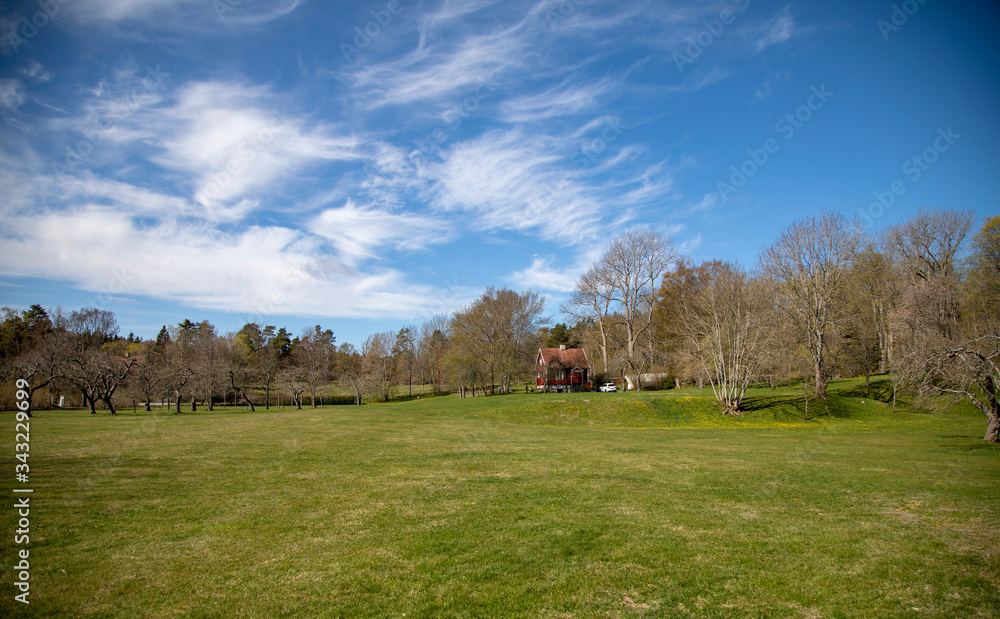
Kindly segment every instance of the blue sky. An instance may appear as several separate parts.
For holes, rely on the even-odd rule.
[[[161,325],[206,318],[226,332],[254,319],[298,331],[317,322],[357,345],[370,333],[418,322],[470,302],[489,285],[540,290],[556,320],[560,301],[613,235],[638,225],[662,230],[695,262],[715,258],[748,263],[792,221],[827,209],[858,215],[875,231],[914,214],[921,206],[970,208],[980,217],[997,214],[1000,83],[999,3],[994,1],[820,2],[719,1],[715,2],[504,1],[132,0],[51,0],[0,3],[0,305],[97,306],[117,312],[124,331],[151,338]]]

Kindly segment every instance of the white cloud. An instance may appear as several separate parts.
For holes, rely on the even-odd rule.
[[[45,70],[41,64],[36,59],[28,59],[26,66],[20,69],[21,74],[30,79],[37,82],[42,83],[49,82],[52,78],[52,74]]]
[[[25,99],[24,89],[21,83],[15,79],[0,79],[0,110],[13,112],[22,105]]]
[[[786,5],[773,17],[759,27],[756,31],[756,38],[753,44],[756,52],[758,53],[771,46],[782,43],[792,38],[795,33],[795,22],[794,17],[790,14],[791,5]]]
[[[425,44],[396,60],[359,67],[347,75],[355,86],[355,91],[365,93],[358,98],[365,107],[426,103],[434,106],[461,103],[462,98],[475,95],[476,89],[502,80],[505,73],[527,66],[527,58],[530,46],[520,24],[501,31],[484,34],[471,34],[446,49],[442,43]]]
[[[264,24],[288,15],[306,0],[284,0],[269,2],[253,2],[245,0],[90,0],[68,4],[66,11],[75,18],[82,21],[120,22],[129,20],[146,21],[156,21],[158,26],[203,25],[191,23],[194,15],[202,20],[211,19],[220,26],[224,23],[229,24],[254,26]]]
[[[600,97],[612,89],[613,84],[609,79],[602,82],[586,86],[570,87],[564,83],[537,94],[508,99],[501,107],[501,115],[504,121],[510,123],[526,123],[579,114],[594,107],[598,102]]]
[[[166,222],[140,226],[128,215],[106,207],[88,206],[61,211],[8,218],[0,253],[0,274],[46,278],[69,282],[85,290],[103,294],[140,295],[172,300],[198,308],[269,315],[287,314],[358,318],[363,317],[409,318],[439,311],[437,300],[443,293],[429,287],[409,284],[402,273],[388,268],[362,273],[324,252],[321,239],[289,228],[254,226],[234,234],[224,234],[204,225]]]
[[[572,292],[580,276],[587,267],[581,268],[577,265],[568,269],[561,270],[554,267],[556,260],[554,256],[537,257],[536,255],[529,267],[513,273],[508,279],[519,288],[528,288],[536,290],[549,291],[564,293]]]
[[[215,82],[203,82],[190,85],[180,92],[174,107],[149,111],[134,118],[135,124],[149,128],[164,152],[153,158],[158,164],[192,175],[194,200],[206,207],[209,216],[216,216],[254,192],[265,190],[288,179],[303,166],[321,161],[352,161],[364,158],[360,151],[360,140],[325,124],[307,125],[303,119],[288,115],[265,87]]]
[[[84,3],[75,3],[67,8],[77,18],[90,20],[109,21],[119,21],[127,19],[148,19],[167,9],[181,8],[185,5],[197,4],[199,0],[92,0]]]
[[[312,221],[309,227],[310,231],[329,240],[343,254],[353,259],[378,257],[381,248],[388,246],[398,250],[421,250],[432,244],[446,242],[451,235],[448,225],[441,221],[409,213],[395,213],[373,207],[360,207],[348,200],[344,207],[325,210]]]
[[[489,230],[502,229],[533,232],[545,239],[558,239],[566,243],[575,243],[596,233],[593,228],[600,219],[601,206],[598,200],[578,187],[570,171],[568,153],[560,152],[556,144],[548,143],[542,137],[528,137],[519,131],[497,132],[484,135],[479,139],[458,144],[448,153],[444,163],[430,167],[429,174],[435,179],[434,204],[441,211],[466,212],[476,215],[477,225]]]

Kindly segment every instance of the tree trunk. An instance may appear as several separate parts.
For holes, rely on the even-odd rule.
[[[826,395],[825,390],[825,385],[822,376],[822,359],[816,361],[815,368],[815,382],[816,380],[815,395],[816,398],[825,398]]]
[[[983,439],[992,443],[996,443],[1000,442],[1000,414],[994,411],[992,415],[988,417],[989,421],[987,431]]]
[[[150,399],[147,398],[145,402],[145,411],[148,412],[152,412],[151,403]]]
[[[197,410],[196,398],[192,395],[190,406],[191,408],[191,412],[196,412]]]

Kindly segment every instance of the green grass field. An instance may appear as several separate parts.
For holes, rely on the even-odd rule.
[[[982,442],[985,420],[968,405],[920,408],[908,401],[892,414],[883,393],[866,394],[857,382],[835,383],[829,403],[810,401],[810,420],[803,421],[802,388],[756,392],[744,417],[722,418],[707,391],[692,390],[635,394],[527,394],[469,399],[440,397],[393,404],[249,413],[235,409],[172,415],[165,412],[91,416],[82,411],[42,411],[31,421],[31,613],[13,601],[14,498],[0,510],[3,556],[0,615],[63,617],[684,617],[990,617],[1000,615],[1000,449]],[[14,414],[4,413],[1,468],[14,484]]]

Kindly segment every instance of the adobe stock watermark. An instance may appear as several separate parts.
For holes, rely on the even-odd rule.
[[[264,153],[274,144],[282,130],[288,123],[288,116],[284,110],[273,110],[269,123],[241,142],[237,148],[236,154],[231,157],[224,167],[213,173],[211,182],[195,195],[195,199],[199,204],[206,205],[212,200],[220,197],[225,189],[237,178],[241,176],[246,172],[247,166]]]
[[[884,41],[888,41],[891,33],[897,32],[909,21],[910,17],[914,16],[928,0],[904,0],[901,4],[892,4],[890,16],[888,21],[881,19],[877,21],[877,26],[883,37]]]
[[[727,200],[729,195],[737,192],[762,168],[769,162],[772,156],[780,150],[782,143],[773,137],[766,138],[760,148],[747,149],[748,158],[740,164],[730,166],[731,173],[728,183],[722,180],[717,182],[717,191],[724,204]],[[811,87],[811,93],[804,104],[778,119],[773,128],[780,135],[784,142],[791,140],[833,96],[835,94],[826,90],[825,85]]]
[[[154,68],[146,66],[147,75],[127,89],[127,95],[116,100],[109,113],[98,118],[95,128],[83,132],[84,139],[78,142],[75,147],[65,146],[66,155],[62,163],[55,161],[51,164],[55,174],[67,174],[88,161],[98,145],[103,142],[107,133],[117,128],[119,123],[135,113],[142,105],[140,98],[145,95],[152,94],[162,88],[165,76],[159,64]]]
[[[615,117],[604,121],[600,136],[591,140],[586,140],[581,144],[580,151],[571,158],[574,163],[581,167],[587,167],[594,163],[607,149],[612,143],[616,142],[623,132],[623,130],[619,122]]]
[[[61,10],[63,6],[69,4],[71,0],[38,0],[36,4],[41,8],[29,17],[24,17],[15,24],[12,32],[7,33],[4,39],[4,43],[11,53],[15,55],[44,29]]]
[[[722,9],[716,18],[702,21],[703,29],[693,36],[687,39],[688,43],[682,53],[675,51],[671,57],[677,67],[679,72],[683,73],[685,65],[694,64],[699,57],[725,32],[727,26],[734,23],[738,14],[743,12],[750,6],[750,0],[731,0],[735,7],[735,11],[729,8]]]
[[[404,6],[400,0],[389,0],[384,8],[370,10],[369,14],[373,18],[362,26],[355,26],[353,30],[355,34],[351,44],[342,40],[340,48],[345,59],[349,64],[355,62],[361,54],[363,50],[368,48],[371,44],[393,20],[395,16],[402,13]],[[407,0],[408,4],[412,4],[415,0]]]
[[[909,184],[916,183],[940,158],[942,154],[948,152],[961,137],[950,126],[946,129],[939,128],[938,133],[932,144],[919,153],[906,160],[901,168],[901,173],[909,179]],[[903,196],[908,188],[908,183],[901,179],[896,179],[889,184],[888,190],[872,192],[875,199],[866,209],[858,209],[859,216],[866,226],[870,226],[890,208],[895,204],[897,198]]]
[[[547,8],[543,14],[550,28],[554,29],[577,13],[578,9],[593,3],[580,0],[562,0],[558,5],[553,8]]]

